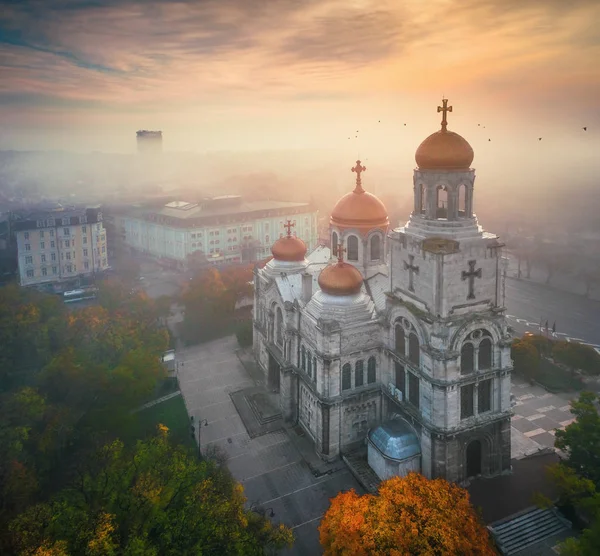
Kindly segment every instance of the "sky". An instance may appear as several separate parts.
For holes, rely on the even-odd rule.
[[[143,0],[0,0],[0,149],[63,149],[77,151],[134,152],[136,129],[161,129],[166,151],[301,149],[332,149],[363,157],[409,160],[422,139],[439,128],[438,106],[443,95],[450,99],[449,128],[470,140],[480,161],[506,165],[565,162],[567,168],[594,162],[600,145],[600,29],[600,2],[596,0],[197,0],[163,1]]]

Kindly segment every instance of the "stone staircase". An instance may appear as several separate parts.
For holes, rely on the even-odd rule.
[[[343,455],[342,458],[351,472],[362,486],[370,493],[375,494],[378,492],[378,488],[380,481],[378,477],[368,464],[367,459],[367,453],[366,448],[362,448],[362,449]]]

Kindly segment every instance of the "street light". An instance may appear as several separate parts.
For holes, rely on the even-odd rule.
[[[198,455],[200,459],[202,458],[201,445],[201,426],[208,426],[208,422],[206,419],[198,420]],[[191,437],[195,441],[196,439],[194,421],[194,417],[193,414],[190,418],[191,425],[190,430]]]

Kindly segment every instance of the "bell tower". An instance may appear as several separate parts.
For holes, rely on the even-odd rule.
[[[442,114],[441,129],[423,140],[416,152],[417,167],[414,171],[414,208],[407,223],[389,233],[390,253],[391,290],[387,303],[389,326],[388,346],[390,383],[403,394],[390,399],[387,410],[402,413],[419,430],[422,458],[422,470],[425,475],[459,482],[478,474],[495,475],[510,469],[510,373],[512,369],[510,354],[510,337],[504,315],[502,244],[496,235],[484,231],[478,223],[474,210],[475,171],[471,166],[474,156],[473,149],[464,138],[448,129],[447,116],[453,109],[445,98],[436,110]]]

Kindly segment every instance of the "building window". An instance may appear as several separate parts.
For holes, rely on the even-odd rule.
[[[54,230],[50,230],[50,237],[54,237]]]
[[[470,373],[474,371],[474,346],[469,342],[462,345],[461,352],[461,361],[460,366],[461,374],[466,374]]]
[[[379,260],[381,257],[381,239],[379,235],[376,235],[371,238],[370,243],[370,257],[371,261]]]
[[[395,329],[395,351],[401,355],[405,356],[405,348],[406,350],[405,341],[405,332],[403,326],[400,324],[396,324]]]
[[[72,264],[71,266],[70,264],[66,266],[67,272],[71,273],[72,271]]]
[[[376,358],[372,356],[373,357],[370,357],[368,361],[367,372],[367,380],[368,384],[371,384],[376,382]]]
[[[84,269],[87,270],[89,269],[89,262],[85,261],[87,262],[84,262]]]
[[[70,236],[70,229],[68,228],[64,228],[63,231],[63,235],[68,236]]]
[[[419,341],[417,335],[412,331],[409,336],[409,359],[414,365],[419,366],[420,364],[420,350]]]
[[[420,392],[419,383],[419,379],[414,373],[410,372],[408,374],[409,383],[408,388],[409,386],[409,402],[417,408],[419,408]]]
[[[33,262],[33,257],[31,256],[26,256],[25,259],[25,263],[28,264],[32,264]]]
[[[66,258],[67,260],[71,260],[71,253],[69,252],[66,253]]]
[[[355,367],[355,387],[359,387],[363,385],[364,383],[364,365],[363,360],[360,360],[356,362]]]
[[[301,366],[302,370],[306,371],[306,351],[304,346],[302,346],[301,351]]]
[[[82,232],[83,234],[87,233],[87,228],[86,226],[82,226]]]
[[[83,249],[83,254],[86,258],[88,255],[88,249],[86,248],[87,249]]]
[[[44,231],[42,230],[40,230],[40,238],[43,239],[44,237]]]
[[[314,357],[313,358],[313,375],[316,382],[317,376],[317,360],[316,356]]]
[[[265,242],[268,244],[270,241],[270,237],[271,236],[267,235],[265,237]]]
[[[41,256],[41,262],[44,263],[46,262],[46,256],[47,255],[43,254]]]
[[[34,276],[34,270],[32,269],[30,269],[26,271],[26,274],[28,278],[33,278]]]
[[[102,247],[102,253],[105,253],[106,249],[104,245]]]
[[[41,242],[40,243],[40,247],[41,249],[45,249],[45,242],[43,241]]]
[[[55,248],[55,241],[52,240],[50,243],[50,247],[53,248]]]
[[[331,251],[333,257],[337,256],[337,252],[338,236],[337,232],[334,231],[332,234]]]
[[[401,364],[395,361],[395,384],[396,388],[402,392],[402,397],[404,400],[405,396],[406,387],[405,382],[406,378],[405,373],[405,367]]]
[[[87,237],[83,237],[83,244],[87,244]]]
[[[65,240],[64,242],[64,246],[67,248],[71,247],[70,246],[70,242],[69,240]]]
[[[41,270],[42,277],[43,276],[47,276],[47,270],[44,266]]]
[[[31,249],[31,245],[29,244],[25,244],[25,249],[26,251],[30,251]]]
[[[57,268],[58,267],[54,266],[52,268],[52,272],[55,276],[57,273]]]
[[[342,391],[351,389],[351,381],[352,369],[350,364],[346,363],[342,368]]]
[[[478,354],[478,370],[484,370],[492,368],[492,344],[490,338],[485,338],[479,343]]]
[[[24,239],[28,240],[29,238],[29,232],[24,232]]]
[[[51,259],[52,261],[56,261],[56,253],[51,253]]]
[[[461,387],[461,419],[465,419],[474,416],[474,384],[469,384]]]
[[[283,342],[283,316],[281,308],[277,306],[276,313],[276,324],[275,322],[276,330],[276,343],[282,346]]]
[[[487,379],[479,382],[478,387],[478,413],[480,414],[491,410],[492,379]]]
[[[308,350],[307,353],[307,358],[308,366],[307,373],[310,379],[311,377],[312,379],[312,355],[310,350]]]
[[[358,239],[355,235],[350,235],[347,240],[347,253],[346,253],[348,261],[358,261]]]

